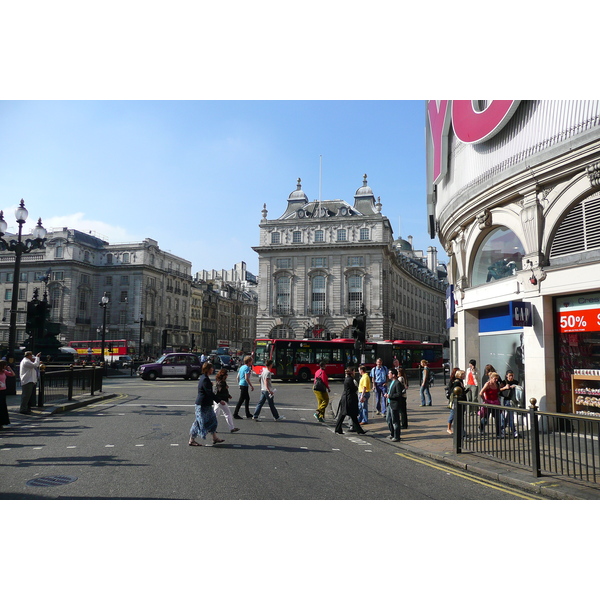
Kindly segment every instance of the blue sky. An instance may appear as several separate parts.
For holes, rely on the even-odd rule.
[[[161,248],[192,261],[193,270],[230,268],[243,259],[251,272],[258,273],[258,255],[250,248],[258,244],[261,211],[265,202],[271,219],[283,214],[289,193],[295,189],[298,176],[309,199],[319,198],[319,168],[322,155],[322,199],[343,199],[350,203],[366,172],[375,196],[381,196],[382,212],[390,219],[395,235],[413,236],[416,248],[425,250],[431,244],[442,250],[436,240],[430,240],[426,230],[424,101],[383,100],[265,101],[34,101],[0,101],[0,201],[11,232],[15,228],[14,209],[22,197],[29,211],[31,228],[39,216],[47,228],[67,226],[98,233],[112,242],[139,241],[148,236],[158,241]]]

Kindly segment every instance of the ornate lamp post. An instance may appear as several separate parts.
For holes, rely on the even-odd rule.
[[[103,371],[106,372],[105,348],[106,334],[106,310],[110,300],[105,291],[100,303],[99,301],[99,305],[103,310],[102,330],[101,345],[101,358],[103,366]]]
[[[18,229],[17,239],[11,239],[8,243],[3,237],[8,226],[3,217],[3,211],[0,211],[0,250],[7,250],[15,253],[15,263],[13,275],[13,283],[11,303],[7,360],[12,366],[14,362],[14,357],[16,341],[16,327],[17,315],[21,257],[35,249],[44,249],[46,230],[42,225],[41,217],[32,232],[33,238],[22,239],[22,229],[28,217],[28,212],[24,204],[25,200],[21,199],[20,204],[15,213]],[[15,378],[7,378],[7,393],[15,395],[16,391]]]

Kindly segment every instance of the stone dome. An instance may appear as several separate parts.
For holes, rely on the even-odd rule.
[[[373,196],[373,192],[371,188],[367,185],[367,175],[365,174],[363,178],[363,186],[357,189],[355,196]]]
[[[308,198],[302,190],[301,185],[301,180],[302,179],[298,178],[297,183],[297,189],[291,193],[288,198],[288,201],[292,200],[293,201],[303,200],[304,202],[308,202]]]

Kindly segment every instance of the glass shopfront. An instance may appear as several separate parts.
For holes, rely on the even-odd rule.
[[[593,405],[597,403],[595,389],[599,387],[600,371],[600,290],[598,292],[565,296],[555,298],[555,312],[557,332],[557,365],[559,402],[560,412],[573,412],[575,400],[575,412],[580,412],[578,404]],[[576,390],[573,390],[572,375],[576,378]],[[579,389],[588,390],[583,393],[577,393]],[[581,403],[577,400],[580,396],[584,397]]]
[[[482,375],[486,364],[491,364],[503,381],[507,370],[512,370],[519,384],[524,385],[524,368],[523,327],[514,327],[512,309],[511,304],[482,310],[479,314],[479,336],[480,348],[478,368]]]
[[[522,258],[524,254],[524,249],[518,237],[509,229],[505,227],[498,227],[486,236],[474,259],[471,285],[476,286],[512,276],[518,271],[522,269]]]

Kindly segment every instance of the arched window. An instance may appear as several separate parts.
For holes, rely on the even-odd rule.
[[[512,276],[518,271],[522,269],[522,259],[524,255],[524,249],[518,237],[508,228],[502,226],[495,229],[486,236],[476,254],[473,265],[471,285],[476,286]]]
[[[277,314],[287,315],[291,314],[291,278],[286,275],[279,276],[276,281],[276,304],[275,308]]]
[[[311,303],[311,312],[318,315],[325,314],[326,310],[326,279],[324,275],[317,275],[312,278]]]
[[[359,314],[361,311],[361,306],[363,302],[363,276],[360,274],[353,274],[348,277],[348,312],[351,314]]]
[[[290,339],[294,337],[293,330],[289,327],[285,325],[281,325],[276,327],[271,330],[268,337],[271,339]]]

